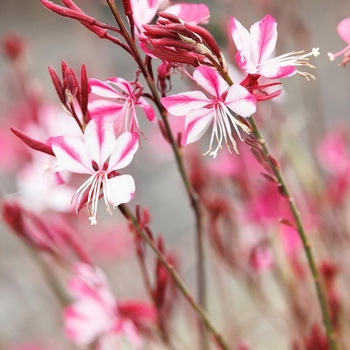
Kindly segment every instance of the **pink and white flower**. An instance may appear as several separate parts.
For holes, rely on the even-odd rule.
[[[211,135],[209,149],[205,154],[210,154],[215,158],[224,140],[230,152],[229,140],[237,153],[236,143],[232,135],[231,124],[242,140],[238,126],[244,131],[250,133],[248,127],[236,118],[235,113],[243,117],[247,117],[253,114],[256,110],[256,98],[240,85],[235,84],[230,87],[218,73],[213,69],[206,66],[199,66],[193,74],[194,80],[212,96],[208,98],[202,91],[194,91],[172,95],[161,99],[163,106],[172,114],[176,116],[182,116],[186,115],[185,124],[185,131],[181,144],[186,145],[194,142],[201,138],[212,122],[213,126]],[[213,151],[213,144],[214,138],[216,139],[217,145]]]
[[[118,311],[118,305],[110,289],[106,278],[104,274],[99,268],[78,262],[74,267],[75,274],[68,282],[68,287],[75,301],[64,310],[64,327],[67,338],[73,341],[77,346],[86,346],[97,341],[97,349],[101,350],[114,349],[119,349],[120,345],[126,342],[134,349],[139,349],[142,345],[142,340],[138,330],[134,322],[130,319],[120,315]],[[152,308],[152,317],[155,314]]]
[[[75,194],[79,194],[77,205],[77,212],[80,207],[84,193],[88,190],[87,204],[90,215],[89,219],[92,225],[97,224],[97,210],[101,187],[102,187],[106,210],[112,213],[110,207],[115,207],[123,203],[127,203],[133,198],[135,190],[135,184],[133,178],[129,175],[119,175],[116,171],[125,167],[130,164],[138,147],[138,134],[128,132],[121,135],[116,140],[111,122],[102,117],[96,117],[89,122],[85,130],[84,137],[84,141],[74,136],[60,136],[51,138],[52,149],[61,167],[71,172],[82,174],[89,174],[90,176],[78,189]]]
[[[131,84],[122,78],[116,78],[111,78],[104,82],[97,79],[90,79],[89,83],[92,93],[102,97],[114,99],[116,101],[100,100],[96,100],[89,103],[89,111],[92,116],[100,115],[108,117],[113,117],[115,131],[117,135],[127,131],[136,132],[140,131],[138,119],[137,120],[136,106],[140,106],[143,110],[148,120],[154,124],[156,121],[156,115],[150,104],[140,95],[140,90],[136,93],[134,92]],[[121,92],[117,90],[117,88],[121,90]]]
[[[304,51],[294,52],[288,53],[277,57],[271,58],[270,57],[275,49],[278,34],[277,31],[277,24],[274,18],[267,14],[262,20],[253,24],[248,32],[236,18],[232,17],[230,21],[230,31],[234,42],[237,48],[236,61],[240,68],[245,72],[249,74],[258,74],[270,79],[275,79],[292,76],[296,73],[308,79],[314,77],[308,73],[298,71],[296,66],[307,66],[314,69],[314,66],[310,65],[308,57],[313,56],[317,57],[319,55],[318,48],[314,48],[311,53],[303,54]]]
[[[210,14],[208,7],[204,4],[180,3],[175,4],[170,6],[167,6],[168,1],[164,0],[131,0],[132,7],[133,11],[133,17],[135,24],[141,34],[143,31],[143,25],[151,23],[156,14],[160,7],[164,8],[163,12],[175,15],[176,16],[185,22],[191,24],[207,24]]]
[[[334,54],[329,52],[328,55],[331,61],[335,60],[335,58],[340,56],[344,54],[344,59],[342,63],[340,64],[345,65],[350,59],[350,17],[339,22],[339,23],[337,27],[337,31],[342,40],[348,45],[345,48],[338,52]]]

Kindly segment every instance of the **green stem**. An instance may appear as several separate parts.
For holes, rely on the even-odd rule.
[[[119,27],[123,37],[130,48],[131,52],[143,75],[152,94],[155,103],[159,111],[165,127],[175,158],[178,169],[195,215],[196,223],[196,228],[197,266],[197,290],[199,303],[206,309],[207,305],[206,288],[205,257],[203,239],[203,227],[202,212],[199,198],[191,183],[185,168],[181,153],[172,132],[167,116],[167,112],[161,103],[159,95],[155,84],[152,78],[146,68],[135,43],[132,37],[129,33],[123,21],[119,11],[115,4],[114,0],[106,0],[107,3]],[[201,326],[200,328],[201,350],[208,350],[208,342],[205,328]]]
[[[249,119],[253,134],[260,140],[262,150],[270,167],[274,174],[278,182],[279,187],[287,201],[291,212],[295,221],[297,230],[301,239],[308,263],[316,289],[318,300],[321,310],[324,325],[331,350],[337,350],[338,348],[329,314],[325,292],[322,286],[320,276],[315,261],[310,242],[308,238],[298,209],[287,185],[285,181],[282,173],[277,163],[273,161],[267,144],[260,131],[258,126],[255,121],[252,115]]]
[[[158,248],[150,237],[140,226],[136,218],[129,209],[126,205],[123,204],[118,207],[127,220],[129,220],[133,226],[148,244],[167,271],[178,288],[182,294],[202,321],[208,331],[211,333],[222,350],[230,350],[229,346],[226,343],[220,333],[219,333],[211,322],[208,316],[203,308],[200,304],[196,302],[192,295],[190,294],[189,290],[177,272],[172,265],[168,262],[166,258]]]

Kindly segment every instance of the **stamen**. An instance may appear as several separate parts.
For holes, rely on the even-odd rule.
[[[345,48],[338,52],[334,54],[330,52],[327,53],[327,54],[329,57],[330,61],[334,61],[336,57],[338,57],[344,54],[350,49],[350,45],[346,46]]]

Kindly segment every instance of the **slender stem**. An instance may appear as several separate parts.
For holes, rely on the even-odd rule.
[[[153,241],[149,236],[140,226],[136,218],[129,209],[126,205],[123,204],[118,207],[126,219],[130,221],[133,226],[137,231],[143,238],[154,252],[161,263],[165,268],[180,291],[185,298],[202,321],[206,327],[208,331],[212,334],[217,343],[222,350],[230,350],[228,345],[220,334],[211,322],[208,316],[202,306],[198,303],[194,299],[189,290],[177,272],[172,265],[168,262],[166,258],[162,253],[157,247]]]
[[[280,189],[287,200],[290,209],[295,221],[297,230],[301,239],[316,289],[318,299],[329,344],[331,350],[337,350],[338,348],[329,314],[325,292],[322,286],[320,276],[315,261],[310,242],[308,238],[298,209],[287,185],[285,181],[282,173],[277,163],[272,160],[268,146],[261,133],[258,126],[255,121],[252,115],[249,119],[253,133],[260,141],[262,150],[270,167],[278,181]]]
[[[171,129],[167,116],[167,112],[161,103],[159,95],[154,81],[146,68],[135,43],[132,37],[129,33],[113,0],[106,0],[126,42],[130,48],[134,58],[138,65],[151,91],[154,101],[159,111],[165,127],[175,158],[178,169],[183,182],[196,218],[196,228],[197,264],[197,290],[199,303],[206,309],[207,305],[206,294],[206,283],[205,262],[205,258],[203,240],[203,230],[202,213],[199,198],[192,185],[186,171],[180,151]],[[206,333],[204,328],[201,325],[200,339],[201,337],[201,349],[204,350],[208,349],[208,342]]]
[[[30,250],[29,251],[31,256],[35,261],[41,270],[41,271],[46,282],[47,282],[53,293],[62,307],[66,307],[70,302],[70,298],[62,287],[56,276],[50,268],[49,266],[36,251]]]

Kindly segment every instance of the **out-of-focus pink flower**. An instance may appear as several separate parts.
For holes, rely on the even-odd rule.
[[[252,268],[258,272],[262,272],[270,269],[274,266],[275,262],[271,249],[267,246],[257,246],[252,250],[251,255],[250,261]]]
[[[257,74],[271,79],[275,79],[292,76],[297,73],[307,78],[315,78],[308,73],[298,71],[295,66],[306,66],[314,68],[309,62],[309,56],[319,56],[318,48],[307,54],[302,54],[303,51],[288,53],[274,58],[270,58],[275,48],[277,40],[277,24],[274,18],[267,14],[262,20],[253,24],[250,29],[250,34],[236,18],[232,17],[230,23],[230,31],[234,42],[237,48],[236,61],[240,68],[245,72],[249,74]]]
[[[152,307],[145,313],[143,308],[139,309],[139,314],[135,310],[131,317],[127,312],[123,313],[119,312],[117,303],[109,288],[106,278],[102,271],[96,267],[80,263],[75,265],[74,269],[75,275],[68,281],[68,287],[74,298],[76,299],[74,303],[67,307],[64,312],[64,324],[66,336],[78,346],[86,346],[97,341],[97,348],[103,350],[112,349],[118,349],[121,342],[126,342],[135,349],[139,349],[142,345],[142,340],[139,332],[137,328],[137,321],[141,322],[141,318],[146,318],[147,322],[154,321],[154,311]]]
[[[350,60],[350,17],[339,22],[338,26],[337,27],[337,31],[342,40],[348,45],[345,48],[338,52],[333,54],[334,53],[329,52],[328,55],[331,61],[335,60],[335,58],[340,56],[344,54],[344,58],[341,64],[345,66]]]
[[[215,158],[224,141],[230,151],[229,140],[237,152],[236,143],[232,135],[231,124],[236,131],[239,137],[241,137],[238,127],[239,125],[245,132],[249,133],[248,127],[237,119],[234,114],[235,112],[243,117],[247,117],[254,113],[256,109],[256,98],[240,85],[235,84],[230,87],[224,80],[214,69],[204,66],[199,66],[193,74],[193,79],[210,94],[211,98],[207,97],[202,91],[193,91],[172,95],[161,99],[163,106],[172,114],[176,116],[181,116],[186,115],[185,124],[185,132],[181,143],[184,145],[194,142],[201,138],[210,125],[213,124],[209,148],[207,152]],[[213,143],[215,137],[218,146],[213,150]]]
[[[73,187],[63,185],[64,181],[63,178],[67,179],[63,173],[51,171],[50,158],[45,162],[43,157],[39,157],[39,159],[35,158],[32,162],[28,163],[17,173],[16,180],[20,198],[21,201],[25,207],[30,206],[30,209],[40,212],[46,209],[50,209],[61,212],[71,212],[72,208],[70,204],[74,191]]]
[[[132,15],[136,26],[141,33],[142,33],[143,30],[142,25],[150,23],[155,16],[159,8],[159,6],[162,1],[160,0],[131,0],[131,2],[133,13]]]
[[[56,257],[62,257],[67,261],[71,255],[70,252],[75,252],[81,260],[87,262],[89,259],[78,239],[75,236],[70,228],[62,219],[57,212],[49,216],[42,216],[30,210],[23,207],[18,203],[14,201],[9,201],[3,200],[1,204],[1,212],[3,220],[7,223],[12,230],[16,234],[27,244],[32,248],[40,252],[46,252]]]
[[[179,18],[183,21],[190,24],[204,24],[208,23],[210,15],[208,7],[204,4],[178,3],[165,8],[162,12],[168,13],[174,15]],[[133,11],[133,18],[136,26],[141,34],[143,31],[143,25],[151,22],[155,16],[160,6],[164,8],[163,4],[166,6],[167,0],[131,0],[132,7]]]
[[[140,95],[142,91],[133,91],[132,84],[121,78],[110,78],[105,82],[95,79],[90,79],[89,83],[92,93],[102,97],[115,99],[117,101],[100,100],[96,100],[89,103],[89,110],[92,116],[100,115],[113,117],[114,128],[117,135],[127,131],[136,132],[140,132],[136,111],[136,105],[142,108],[148,120],[154,123],[156,122],[156,115],[150,104]],[[119,92],[115,87],[119,88],[123,92]]]
[[[85,130],[83,141],[73,136],[59,136],[51,139],[52,149],[55,154],[59,164],[65,169],[73,173],[86,174],[90,174],[90,176],[78,189],[74,194],[79,194],[77,206],[77,212],[80,207],[84,193],[88,191],[87,203],[91,224],[97,224],[97,208],[101,187],[102,187],[106,210],[111,213],[111,205],[113,208],[123,203],[127,203],[133,198],[135,190],[135,184],[133,178],[129,175],[118,175],[116,171],[125,167],[130,164],[134,155],[138,148],[138,134],[126,132],[116,139],[114,135],[112,124],[103,117],[96,117],[90,121]]]
[[[286,225],[281,225],[280,227],[281,239],[282,247],[284,252],[287,256],[291,258],[295,256],[300,250],[302,247],[302,242],[296,229],[296,228]]]
[[[168,7],[162,12],[171,14],[177,17],[183,21],[189,24],[207,24],[210,16],[209,8],[204,4],[180,3],[176,4]]]
[[[319,160],[326,171],[333,175],[348,174],[350,175],[350,158],[349,135],[342,129],[337,129],[330,132],[323,138],[318,147],[317,153]]]
[[[104,264],[127,259],[127,256],[134,252],[133,244],[127,225],[113,221],[113,225],[103,226],[99,226],[99,230],[93,234],[91,234],[90,230],[83,230],[84,240],[88,250],[94,261],[98,261],[100,264]]]
[[[332,177],[327,190],[328,198],[332,203],[339,204],[346,196],[348,192],[350,184],[350,158],[349,135],[342,129],[337,129],[327,134],[321,142],[318,148],[318,157],[321,164],[324,168]]]

